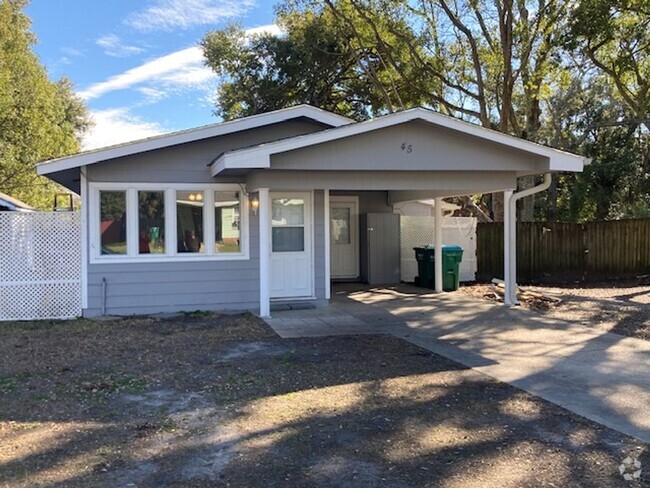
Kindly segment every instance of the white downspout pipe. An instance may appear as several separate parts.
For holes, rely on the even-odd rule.
[[[443,280],[442,247],[442,206],[443,200],[439,197],[435,198],[434,215],[434,242],[435,246],[434,253],[434,287],[436,292],[443,292]]]
[[[506,289],[509,289],[510,295],[506,294],[505,301],[506,304],[516,305],[519,303],[516,296],[516,205],[517,201],[525,197],[547,190],[550,186],[552,181],[552,177],[551,173],[545,173],[543,182],[539,185],[513,194],[510,199],[509,206],[509,216],[510,220],[509,231],[509,251],[510,256],[509,269],[509,273],[508,277],[504,277]]]
[[[511,228],[510,207],[510,201],[513,194],[513,190],[505,190],[503,199],[504,211],[504,247],[503,245],[504,253],[504,284],[505,288],[504,293],[504,301],[505,305],[513,305],[511,302],[511,284],[510,276],[511,262],[510,258],[511,254],[510,241]]]

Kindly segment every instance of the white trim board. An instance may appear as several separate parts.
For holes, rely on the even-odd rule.
[[[416,108],[361,122],[347,125],[246,148],[226,152],[217,158],[211,166],[211,173],[213,177],[228,169],[267,169],[271,167],[270,162],[271,155],[340,139],[416,120],[422,120],[438,126],[532,154],[550,158],[549,171],[581,171],[590,160],[584,157],[555,149],[466,122],[422,108]]]
[[[46,175],[107,160],[186,143],[210,138],[278,123],[297,118],[304,117],[334,127],[352,123],[351,119],[308,105],[297,106],[229,121],[162,135],[90,151],[83,152],[76,155],[50,160],[37,164],[37,174]]]

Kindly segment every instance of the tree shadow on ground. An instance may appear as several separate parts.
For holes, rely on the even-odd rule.
[[[2,393],[2,420],[9,430],[1,433],[0,442],[9,449],[26,444],[34,447],[0,459],[0,482],[10,486],[128,486],[340,486],[344,487],[497,486],[540,486],[543,482],[563,486],[622,486],[618,465],[627,454],[640,452],[640,443],[455,363],[393,337],[364,336],[282,340],[251,318],[249,327],[229,328],[228,321],[212,324],[209,317],[181,323],[146,319],[116,323],[55,326],[49,329],[28,328],[4,335],[0,350],[3,354],[2,377],[14,381],[11,391]],[[645,451],[639,459],[650,467]]]

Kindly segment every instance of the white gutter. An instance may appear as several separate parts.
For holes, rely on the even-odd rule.
[[[551,172],[544,174],[544,180],[540,185],[512,194],[508,202],[503,203],[509,206],[509,214],[508,216],[509,222],[504,224],[506,227],[505,237],[507,237],[506,245],[507,249],[505,253],[506,259],[505,269],[509,275],[504,276],[505,286],[505,295],[504,299],[506,305],[516,305],[519,303],[516,296],[516,204],[518,200],[546,190],[550,187],[552,180]]]

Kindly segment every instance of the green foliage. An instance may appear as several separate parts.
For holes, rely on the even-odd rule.
[[[277,21],[287,34],[278,36],[267,34],[246,37],[240,26],[234,25],[206,34],[202,42],[207,64],[224,78],[218,92],[217,115],[230,119],[306,103],[361,120],[393,109],[395,104],[402,108],[424,103],[424,98],[405,83],[395,83],[399,78],[394,67],[385,62],[386,49],[381,46],[368,47],[362,42],[367,33],[356,30],[355,24],[344,23],[330,12],[321,9],[302,9],[297,4],[287,3],[277,8]],[[393,36],[390,56],[404,57],[409,44]],[[377,15],[381,19],[395,24],[395,20]],[[401,29],[407,33],[406,25],[402,22]]]
[[[79,150],[79,136],[90,124],[84,104],[73,94],[71,82],[66,79],[55,82],[50,81],[45,70],[32,50],[36,40],[30,29],[30,20],[22,11],[27,4],[27,0],[0,0],[0,190],[37,207],[48,208],[52,203],[52,193],[60,189],[52,182],[36,175],[34,166],[36,162],[73,153]]]
[[[285,0],[276,7],[276,21],[287,34],[279,36],[264,35],[246,39],[241,28],[234,26],[207,34],[202,43],[208,64],[225,80],[217,96],[217,114],[229,119],[307,102],[360,120],[374,115],[421,105],[520,137],[582,154],[593,160],[582,174],[556,174],[550,191],[533,199],[524,199],[523,219],[580,220],[641,216],[650,212],[650,144],[649,140],[650,86],[650,8],[647,0]],[[489,200],[498,219],[499,197],[490,199],[467,201],[479,209]],[[533,179],[520,178],[523,187],[533,185]]]

